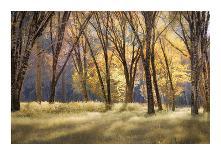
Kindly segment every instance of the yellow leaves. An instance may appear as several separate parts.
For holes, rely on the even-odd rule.
[[[189,59],[178,52],[177,51],[176,49],[172,48],[171,47],[168,43],[165,43],[165,53],[167,57],[168,61],[169,69],[171,74],[173,86],[175,91],[175,95],[180,95],[184,88],[183,89],[183,84],[189,82],[190,80],[190,64]],[[165,59],[163,53],[163,52],[158,42],[155,47],[156,67],[158,75],[158,81],[160,88],[162,92],[166,92],[170,91],[170,86],[167,68],[166,67]],[[180,44],[178,40],[177,42],[178,46],[181,46],[181,42]]]

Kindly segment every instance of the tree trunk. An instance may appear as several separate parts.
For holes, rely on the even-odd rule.
[[[103,46],[103,50],[105,62],[106,79],[107,97],[107,104],[106,106],[107,110],[111,109],[111,95],[110,80],[110,71],[109,64],[108,49],[108,35],[109,19],[109,14],[107,11],[107,19],[106,23],[105,36],[104,35],[105,39],[103,41],[104,45]],[[102,40],[101,37],[100,40]]]
[[[196,49],[196,46],[193,45],[191,46],[195,48],[192,48],[191,57],[191,114],[194,115],[194,114],[198,114],[198,78],[199,74],[198,76],[198,70],[197,72],[198,68],[197,66],[198,62],[198,58],[197,53],[195,49]]]
[[[204,103],[204,112],[210,112],[210,68],[209,63],[207,59],[205,59],[203,67],[203,75],[204,79],[202,80],[204,80],[205,92],[206,103]]]
[[[157,100],[158,108],[159,111],[163,110],[162,107],[162,105],[159,91],[158,86],[156,74],[155,61],[154,51],[152,51],[151,60],[153,75],[153,80],[155,91],[156,96]]]
[[[40,105],[41,104],[42,98],[42,74],[41,76],[42,72],[41,74],[42,70],[41,72],[42,57],[40,50],[39,44],[37,41],[37,47],[36,51],[37,49],[36,55],[37,53],[36,64],[36,81],[35,79],[36,85],[35,87],[36,91],[35,89],[36,93],[36,97],[37,103],[38,101]]]
[[[11,45],[12,43],[11,56],[12,59],[11,64],[12,71],[11,78],[12,76],[11,83],[11,88],[12,86],[11,95],[11,111],[15,111],[20,110],[20,94],[25,74],[27,70],[28,66],[28,62],[31,52],[31,51],[36,39],[41,35],[47,24],[49,20],[52,16],[53,12],[48,13],[46,12],[39,12],[35,11],[37,12],[12,12],[12,24]],[[27,20],[26,15],[30,15],[27,17],[32,17]],[[25,40],[24,42],[23,37],[27,38],[26,42]],[[19,14],[18,16],[16,15]],[[19,21],[18,23],[16,22]],[[22,24],[25,23],[27,24]],[[25,27],[23,26],[26,25]]]
[[[141,56],[143,61],[143,65],[145,70],[146,82],[147,91],[148,105],[148,114],[152,114],[155,113],[154,106],[154,102],[152,88],[152,83],[150,69],[150,62],[151,50],[150,52],[151,46],[151,41],[153,28],[155,12],[142,12],[143,16],[145,20],[145,24],[146,34],[145,38],[146,50],[145,54],[146,56],[141,52],[142,53]]]
[[[72,50],[69,52],[65,62],[60,71],[58,74],[56,74],[58,61],[62,46],[63,46],[63,42],[66,26],[69,19],[70,13],[70,11],[65,11],[63,15],[64,16],[60,16],[60,12],[58,12],[58,18],[57,16],[58,21],[57,36],[56,38],[58,41],[55,46],[55,49],[53,45],[52,48],[53,58],[52,71],[52,75],[51,88],[51,92],[50,96],[49,103],[54,103],[55,93],[57,82],[70,56],[70,54],[72,51]],[[51,41],[52,46],[53,44],[52,39],[53,41],[52,34],[52,24],[50,25]],[[62,20],[59,19],[62,18]]]
[[[132,88],[131,84],[127,83],[129,84],[126,84],[126,88],[125,99],[125,103],[132,103],[133,101],[133,86]]]
[[[66,73],[66,70],[64,69],[62,73],[62,98],[63,102],[66,102],[66,75],[65,77]]]
[[[175,93],[173,84],[173,80],[172,75],[170,71],[168,60],[167,56],[165,52],[165,47],[163,43],[162,43],[160,39],[160,43],[164,58],[166,66],[167,74],[169,78],[170,86],[172,94],[172,111],[175,111]]]
[[[54,103],[55,99],[55,93],[56,85],[55,80],[55,76],[53,73],[52,78],[50,90],[50,95],[49,102],[50,104]]]
[[[82,83],[82,92],[84,100],[86,103],[88,100],[88,96],[86,86],[86,84],[84,80]]]
[[[175,98],[174,91],[172,91],[172,111],[175,111]]]
[[[155,113],[154,106],[153,94],[152,89],[151,75],[150,72],[149,65],[145,67],[146,84],[147,90],[148,105],[148,113],[150,114]]]
[[[93,50],[86,34],[84,33],[85,38],[88,46],[89,48],[90,54],[92,58],[94,64],[96,68],[96,73],[97,73],[101,88],[101,92],[102,92],[105,103],[107,104],[107,98],[105,90],[104,83],[102,79],[101,73],[97,62],[95,58],[95,56],[93,52]]]
[[[109,67],[110,66],[106,65],[106,77],[107,91],[107,103],[110,107],[111,103],[111,96],[110,83],[110,72]],[[107,63],[105,64],[108,64],[108,60]]]
[[[88,100],[87,84],[87,56],[86,58],[87,50],[87,44],[85,41],[85,48],[83,52],[84,52],[83,55],[83,63],[84,61],[83,66],[83,86],[84,94],[83,92],[84,96],[84,101],[87,102]]]
[[[11,94],[12,92],[11,97],[11,111],[13,112],[21,110],[20,109],[20,92],[18,88],[13,89],[15,88],[12,88]]]

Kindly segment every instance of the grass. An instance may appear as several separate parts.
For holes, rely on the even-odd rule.
[[[65,104],[61,103],[57,103],[50,105],[46,102],[42,103],[42,106],[34,102],[32,103],[21,103],[21,111],[12,113],[12,123],[11,127],[12,137],[12,143],[74,143],[72,144],[79,143],[96,143],[100,144],[107,143],[133,143],[137,144],[146,143],[152,144],[157,143],[209,143],[210,123],[209,116],[201,113],[197,116],[190,116],[190,108],[177,108],[175,112],[170,112],[162,111],[150,116],[146,114],[146,106],[138,104],[129,104],[125,107],[123,103],[115,104],[111,111],[105,112],[105,107],[103,103],[95,102],[82,103],[78,102]],[[122,111],[122,107],[124,107],[124,111]]]

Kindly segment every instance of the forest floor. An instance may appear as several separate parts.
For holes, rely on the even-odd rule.
[[[117,144],[126,143],[124,144],[131,143],[138,144],[145,143],[149,144],[154,143],[210,143],[210,126],[209,115],[201,113],[197,116],[191,116],[190,112],[190,108],[177,108],[175,112],[167,111],[156,112],[156,114],[151,116],[146,114],[146,105],[134,104],[130,104],[122,111],[122,104],[117,104],[113,106],[112,110],[104,112],[105,106],[101,103],[96,102],[82,103],[70,103],[68,104],[56,103],[50,106],[46,101],[40,105],[36,103],[21,103],[21,111],[12,113],[12,119],[11,130],[12,134],[11,143],[66,143],[73,144],[96,143],[119,143]]]

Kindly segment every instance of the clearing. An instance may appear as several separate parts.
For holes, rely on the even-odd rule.
[[[135,144],[148,143],[209,143],[210,137],[210,126],[209,115],[201,113],[197,116],[190,116],[190,108],[177,108],[175,112],[169,111],[156,112],[156,114],[150,116],[146,114],[146,105],[128,104],[125,111],[121,111],[122,104],[115,104],[111,111],[103,112],[105,106],[101,103],[96,102],[82,103],[77,102],[68,104],[56,103],[50,106],[46,101],[40,105],[36,103],[21,103],[21,111],[12,113],[12,121],[11,128],[12,136],[11,143],[68,143],[72,144],[97,143],[103,144],[104,143],[118,143],[116,144],[125,143],[133,143]]]

